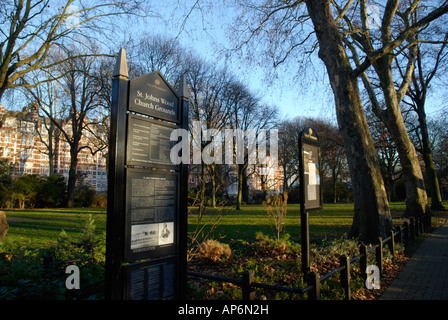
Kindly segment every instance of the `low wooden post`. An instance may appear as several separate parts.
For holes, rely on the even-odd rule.
[[[367,279],[367,275],[366,271],[368,262],[368,256],[367,247],[363,244],[361,244],[360,247],[360,254],[361,256],[359,264],[360,264],[361,277],[362,277],[364,281]]]
[[[428,219],[429,213],[427,213],[423,215],[423,233],[427,233],[429,232],[428,223]]]
[[[420,229],[419,226],[421,218],[420,217],[416,217],[415,222],[415,227],[416,237],[419,237],[420,233]]]
[[[415,227],[414,218],[410,218],[410,227],[409,231],[410,235],[410,239],[412,242],[415,238]]]
[[[255,293],[252,289],[252,284],[254,281],[254,271],[250,270],[251,271],[245,271],[242,276],[242,282],[243,280],[242,289],[242,296],[243,300],[255,300]]]
[[[424,226],[425,217],[423,214],[421,217],[420,215],[419,222],[419,230],[420,234],[421,234],[425,233]]]
[[[420,226],[419,228],[420,222],[420,217],[416,217],[414,221],[415,227],[414,225],[415,237],[417,238],[419,236]]]
[[[403,229],[403,233],[404,237],[403,238],[405,250],[406,252],[409,248],[409,222],[404,222]]]
[[[383,247],[382,239],[383,238],[379,237],[379,242],[377,247],[376,248],[376,264],[379,269],[380,275],[382,275],[383,271],[383,253],[382,255]]]
[[[392,259],[395,260],[395,237],[394,232],[392,229],[390,232],[390,239],[391,237],[389,244],[389,248],[392,255]]]
[[[399,243],[403,244],[403,235],[402,228],[399,226],[397,226],[397,235],[396,239]]]
[[[350,284],[351,280],[350,275],[350,261],[348,257],[344,255],[339,258],[340,266],[343,266],[344,268],[340,273],[340,278],[341,284],[345,292],[345,300],[351,300],[351,289]]]
[[[314,272],[309,272],[307,275],[307,284],[312,287],[311,291],[308,294],[308,300],[320,300],[320,281],[319,274]]]

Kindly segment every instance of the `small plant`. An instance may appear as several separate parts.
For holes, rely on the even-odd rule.
[[[187,261],[188,263],[197,255],[201,244],[206,242],[207,239],[209,239],[214,230],[218,227],[221,221],[224,214],[224,208],[225,200],[217,206],[217,214],[213,216],[213,219],[205,219],[208,221],[203,221],[204,215],[206,208],[205,202],[201,200],[199,191],[195,196],[191,192],[189,196],[189,201],[190,205],[188,211],[188,215],[192,217],[191,221],[195,221],[193,223],[195,227],[191,232],[188,232]],[[193,207],[197,207],[197,210],[194,210]]]
[[[270,205],[264,202],[263,205],[266,209],[268,216],[271,217],[276,233],[276,237],[279,242],[281,234],[284,230],[284,228],[287,212],[287,205],[288,195],[286,191],[281,195],[274,195],[270,201]]]

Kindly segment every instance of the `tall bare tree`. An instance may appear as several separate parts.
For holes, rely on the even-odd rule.
[[[280,64],[295,54],[301,55],[311,52],[318,47],[318,56],[324,63],[334,95],[336,113],[348,160],[354,192],[355,212],[351,233],[363,240],[374,241],[393,227],[386,193],[374,144],[368,128],[358,85],[358,78],[370,68],[387,63],[393,55],[393,51],[407,41],[411,41],[416,32],[448,11],[448,1],[442,1],[439,6],[430,10],[419,20],[402,28],[392,35],[389,31],[391,18],[397,13],[397,1],[388,0],[384,7],[381,23],[384,27],[383,33],[385,37],[367,51],[360,45],[362,56],[358,65],[352,65],[351,55],[344,40],[349,33],[351,37],[357,37],[361,44],[368,43],[369,29],[364,28],[367,16],[366,1],[343,1],[339,2],[327,0],[285,1],[265,0],[262,4],[249,1],[239,1],[245,10],[239,21],[241,27],[237,28],[243,39],[237,43],[244,48],[249,48],[248,44],[257,43],[260,49]],[[380,73],[384,86],[391,81],[386,66]],[[413,1],[399,13],[408,14],[414,10],[419,1]],[[392,121],[401,135],[404,127],[398,115]],[[391,104],[396,104],[396,90],[384,93],[390,97]],[[419,179],[418,174],[412,173]]]
[[[401,112],[400,103],[409,87],[412,73],[414,69],[417,46],[417,35],[420,29],[426,28],[428,23],[446,13],[446,8],[437,8],[425,15],[420,20],[416,18],[419,7],[419,0],[409,4],[401,4],[397,1],[388,1],[383,7],[379,4],[375,5],[376,14],[376,21],[369,21],[369,7],[366,1],[360,1],[360,28],[350,21],[347,12],[343,14],[348,27],[344,41],[350,47],[356,66],[359,67],[366,62],[366,58],[362,64],[358,57],[357,47],[363,56],[369,57],[379,45],[385,47],[390,43],[399,40],[402,35],[406,35],[405,41],[397,41],[398,47],[386,51],[376,60],[372,62],[371,70],[377,77],[377,86],[381,89],[383,104],[379,100],[367,74],[371,73],[367,69],[360,75],[372,101],[372,110],[384,123],[396,145],[399,156],[404,178],[406,191],[406,216],[417,216],[427,212],[427,196],[423,176],[416,152],[405,126]],[[397,80],[393,73],[393,67],[398,55],[406,56],[405,66],[400,83],[396,86]],[[342,14],[343,9],[338,7],[338,11]],[[374,28],[368,23],[375,24]]]
[[[227,74],[224,70],[220,70],[214,66],[197,57],[189,57],[187,65],[186,76],[190,91],[190,124],[196,121],[196,126],[191,127],[190,131],[192,135],[193,155],[193,164],[200,173],[200,188],[198,196],[200,214],[205,206],[206,196],[206,177],[208,171],[212,189],[212,204],[216,206],[216,194],[218,187],[217,183],[218,179],[217,175],[218,171],[216,162],[210,163],[205,163],[203,154],[209,157],[213,157],[222,162],[222,148],[221,151],[221,156],[208,148],[208,145],[212,146],[214,141],[222,141],[221,131],[226,124],[230,116],[230,110],[227,106],[224,95],[227,87],[229,78]],[[212,134],[211,129],[215,129],[218,136]]]
[[[319,118],[315,119],[308,119],[308,126],[312,127],[317,133],[319,140],[321,154],[322,168],[322,175],[328,175],[331,179],[333,195],[333,202],[336,203],[338,193],[337,186],[337,182],[348,177],[347,163],[346,156],[342,141],[342,138],[337,126],[328,121]]]
[[[132,47],[128,52],[129,60],[132,61],[130,68],[130,72],[136,74],[133,76],[140,76],[155,71],[160,71],[169,82],[174,84],[178,80],[179,76],[185,70],[181,70],[189,63],[183,60],[188,60],[188,55],[185,50],[176,39],[157,34],[152,35],[144,34],[144,36],[136,40]]]
[[[45,78],[44,82],[40,85],[36,87],[24,87],[24,93],[28,100],[35,106],[37,115],[39,115],[35,122],[35,132],[46,149],[40,151],[44,153],[48,156],[49,174],[50,176],[54,175],[54,170],[56,149],[60,136],[60,132],[57,128],[54,122],[48,119],[61,119],[61,113],[64,111],[57,107],[57,104],[61,94],[62,89],[57,81],[46,81],[54,76],[49,68],[45,70],[36,70],[27,74],[23,79],[23,80],[28,82],[41,81],[41,76]],[[42,116],[42,108],[50,115],[50,118],[46,116]]]
[[[52,82],[54,86],[59,86],[61,89],[58,95],[58,101],[52,100],[50,106],[41,104],[39,109],[51,122],[54,127],[68,144],[70,151],[70,165],[68,179],[67,194],[68,198],[67,203],[67,207],[73,207],[77,175],[78,155],[80,151],[87,148],[94,154],[104,148],[105,144],[99,147],[90,143],[81,143],[81,141],[87,131],[91,129],[91,121],[89,117],[95,117],[94,111],[104,104],[101,94],[101,84],[96,77],[98,69],[100,65],[98,57],[83,53],[79,48],[74,47],[70,50],[67,50],[54,54],[52,58],[58,61],[65,60],[65,63],[57,65],[53,72],[57,73]],[[72,58],[64,58],[69,55]],[[60,73],[65,76],[59,77]],[[57,80],[57,84],[53,82]]]
[[[298,146],[298,142],[301,130],[306,126],[305,123],[306,119],[299,117],[294,117],[296,118],[283,120],[278,124],[279,132],[279,147],[278,153],[279,165],[283,167],[283,192],[289,192],[290,188],[299,180],[299,160],[300,156]]]
[[[434,157],[433,159],[435,167],[436,168],[440,184],[442,191],[442,195],[446,196],[448,189],[448,164],[446,160],[448,156],[448,119],[445,112],[441,112],[428,123],[429,132],[431,133],[430,136],[432,137],[431,142],[434,151],[433,153]]]
[[[277,110],[270,106],[263,105],[258,97],[250,91],[246,85],[240,81],[231,81],[228,91],[228,99],[231,116],[228,122],[228,127],[234,130],[240,130],[244,135],[249,131],[257,135],[260,129],[270,129],[276,123],[278,115]],[[235,162],[237,171],[238,183],[237,200],[236,209],[240,211],[243,199],[243,194],[247,188],[247,170],[249,162],[248,155],[248,149],[244,147],[244,154],[240,153],[244,159],[238,159],[237,141],[234,145],[235,147],[233,151],[236,158]]]
[[[420,144],[417,148],[423,156],[427,180],[428,189],[428,193],[431,197],[431,210],[443,210],[442,197],[436,170],[433,160],[432,149],[427,122],[426,109],[426,101],[429,94],[430,83],[435,77],[437,73],[447,71],[445,64],[448,57],[448,52],[447,48],[448,42],[448,31],[437,41],[434,37],[438,35],[437,30],[431,29],[431,38],[420,38],[422,42],[417,46],[416,61],[416,65],[411,76],[411,82],[405,98],[403,101],[410,109],[416,113],[419,125],[418,127]],[[429,45],[425,42],[428,41]]]
[[[374,143],[379,156],[381,169],[383,174],[386,189],[389,201],[395,201],[396,197],[395,186],[396,182],[402,178],[402,171],[400,161],[395,144],[383,122],[373,113],[369,104],[365,109],[367,119]]]

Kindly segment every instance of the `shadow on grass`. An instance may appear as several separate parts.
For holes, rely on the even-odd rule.
[[[78,235],[81,231],[82,220],[91,214],[94,220],[97,234],[103,233],[106,229],[106,214],[100,213],[106,209],[94,209],[52,209],[18,210],[6,210],[6,217],[9,225],[9,229],[5,237],[11,241],[18,241],[35,245],[55,242],[62,230],[73,235]]]

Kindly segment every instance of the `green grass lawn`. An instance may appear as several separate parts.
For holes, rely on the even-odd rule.
[[[227,207],[223,209],[207,209],[207,213],[203,219],[202,224],[208,223],[210,225],[216,220],[220,210],[222,210],[222,218],[214,233],[214,237],[225,242],[229,239],[238,239],[249,240],[254,239],[257,232],[261,232],[266,235],[275,236],[275,230],[271,219],[261,205],[245,205],[241,210],[237,210],[232,207]],[[340,236],[349,231],[353,217],[353,204],[325,204],[323,210],[319,211],[312,211],[309,213],[310,229],[310,237],[313,239]],[[288,211],[285,222],[285,232],[291,234],[291,240],[298,242],[300,239],[300,209],[299,204],[288,204]],[[189,231],[193,230],[196,220],[193,215],[189,220]],[[193,214],[196,211],[192,210]]]
[[[106,208],[84,209],[43,209],[6,211],[8,223],[10,227],[5,239],[7,241],[19,242],[38,247],[55,241],[62,229],[69,234],[75,235],[79,232],[82,221],[91,213],[96,223],[96,232],[100,234],[106,231]],[[225,242],[235,239],[240,239],[249,241],[254,240],[257,232],[274,237],[275,233],[272,222],[262,205],[244,205],[242,210],[237,210],[233,207],[226,207],[219,209],[208,208],[201,224],[207,224],[205,231],[219,215],[221,209],[223,215],[213,234],[213,238]],[[353,204],[324,204],[323,210],[310,212],[310,234],[311,240],[316,239],[339,237],[348,232],[352,223],[353,215]],[[300,213],[299,204],[289,204],[285,225],[285,231],[291,235],[291,241],[300,242]],[[391,203],[391,209],[393,216],[399,216],[405,208],[404,203]],[[191,209],[189,220],[189,231],[193,231],[196,225],[195,209]]]
[[[33,247],[44,247],[51,242],[55,242],[62,229],[68,234],[75,235],[79,234],[83,220],[91,213],[96,222],[96,230],[99,234],[106,231],[106,209],[102,208],[93,208],[91,209],[43,209],[6,211],[7,220],[9,225],[9,229],[3,241],[17,242],[29,245]]]
[[[275,237],[276,233],[271,219],[268,215],[264,207],[260,205],[245,205],[241,210],[237,210],[233,207],[227,207],[220,209],[208,208],[201,222],[201,225],[207,224],[206,228],[212,226],[222,211],[222,217],[213,233],[213,237],[218,240],[225,243],[233,239],[240,239],[249,241],[254,240],[257,232],[261,232],[265,235]],[[311,241],[327,238],[329,239],[342,236],[348,233],[352,224],[354,211],[354,207],[353,203],[340,203],[336,204],[324,204],[323,209],[319,211],[313,211],[309,212],[310,237]],[[288,211],[285,222],[285,228],[284,232],[289,233],[293,242],[299,242],[301,229],[300,212],[300,208],[299,204],[288,204]],[[391,212],[393,218],[398,218],[404,213],[405,205],[403,202],[390,203]],[[197,220],[195,216],[196,209],[191,209],[191,214],[189,220],[189,231],[194,230]]]

